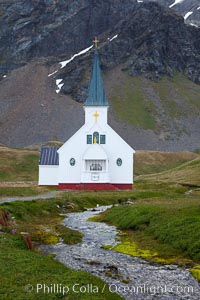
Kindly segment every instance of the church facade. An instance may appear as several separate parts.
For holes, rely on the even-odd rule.
[[[85,116],[85,124],[69,139],[59,148],[53,147],[46,147],[41,149],[39,168],[39,185],[52,186],[58,186],[59,189],[90,190],[105,190],[128,189],[132,189],[133,181],[133,155],[135,151],[108,125],[107,118],[109,105],[105,93],[99,62],[98,52],[96,48],[94,56],[93,68],[90,80],[88,96],[84,104]]]

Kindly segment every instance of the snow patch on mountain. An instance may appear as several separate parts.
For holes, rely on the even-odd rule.
[[[73,60],[74,60],[74,58],[83,54],[89,51],[93,46],[92,44],[91,46],[87,48],[82,50],[78,53],[74,54],[71,58],[65,61],[59,62],[60,66],[61,65],[60,69],[64,68],[65,66]],[[58,94],[60,92],[62,87],[63,87],[64,83],[61,83],[63,79],[56,79],[56,87],[57,85],[56,93]],[[57,73],[59,71],[58,69],[53,72],[49,74],[48,73],[48,77],[50,77]]]
[[[83,54],[89,51],[93,46],[92,44],[91,46],[83,50],[78,53],[73,55],[70,59],[65,61],[59,62],[60,65],[61,63],[61,70],[63,68],[69,63],[73,60],[74,60],[74,58]]]
[[[186,0],[175,0],[175,2],[168,7],[171,8],[179,3],[180,3],[184,1]]]
[[[48,74],[48,77],[50,77],[58,72],[58,70],[57,70],[52,73]]]
[[[199,28],[199,26],[191,22],[190,21],[189,25]]]
[[[193,14],[193,11],[190,11],[186,13],[184,17],[184,21],[185,20],[192,14]]]
[[[110,42],[117,38],[118,36],[118,34],[112,37],[113,38],[108,38],[108,39]]]
[[[65,83],[60,83],[64,80],[62,79],[57,79],[56,82],[57,88],[56,93],[58,94],[60,91],[64,84]]]

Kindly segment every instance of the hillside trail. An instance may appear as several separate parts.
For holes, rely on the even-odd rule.
[[[88,221],[88,219],[108,209],[111,206],[104,206],[82,212],[65,214],[67,215],[63,222],[68,227],[82,232],[84,235],[82,242],[74,245],[67,245],[62,242],[54,245],[41,245],[40,247],[44,254],[54,253],[57,260],[69,267],[78,270],[85,270],[104,280],[109,289],[112,293],[116,292],[128,300],[151,300],[155,299],[164,300],[182,300],[186,299],[195,300],[199,300],[200,290],[200,285],[189,272],[189,271],[176,265],[166,265],[148,261],[140,258],[131,256],[110,250],[103,249],[101,245],[111,245],[111,248],[117,244],[116,238],[119,236],[115,226],[110,226],[104,223]],[[75,283],[77,288],[80,288],[79,283]],[[93,293],[90,289],[89,293]],[[92,300],[92,294],[90,296]]]
[[[0,187],[31,187],[38,186],[38,182],[34,181],[3,181],[1,182],[0,183]]]
[[[0,194],[0,204],[6,202],[23,201],[29,201],[43,199],[50,199],[55,197],[62,192],[59,191],[54,191],[47,193],[34,196],[24,197],[2,197],[2,199]]]

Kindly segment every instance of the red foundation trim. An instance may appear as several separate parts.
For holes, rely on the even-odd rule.
[[[132,190],[133,186],[132,184],[120,184],[102,183],[64,183],[60,183],[58,186],[59,190],[97,190]]]

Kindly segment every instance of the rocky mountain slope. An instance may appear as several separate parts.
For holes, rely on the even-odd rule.
[[[1,74],[0,89],[0,142],[7,145],[20,147],[52,140],[66,140],[80,127],[84,119],[82,104],[87,94],[87,89],[93,54],[92,43],[93,38],[97,35],[100,41],[99,50],[107,94],[110,101],[110,124],[133,146],[137,149],[148,149],[173,150],[200,148],[199,144],[200,104],[199,100],[200,86],[200,29],[193,26],[185,25],[183,18],[173,11],[165,8],[155,3],[143,3],[132,0],[101,1],[93,0],[56,1],[50,0],[20,1],[0,0],[0,24],[2,29],[0,33],[0,70]]]
[[[137,3],[136,0],[122,0],[108,1],[104,0],[100,1],[96,0],[61,0],[57,1],[53,0],[0,0],[0,50],[1,62],[0,73],[5,72],[8,70],[24,64],[36,57],[52,57],[51,60],[59,56],[69,56],[85,48],[91,42],[95,35],[99,35],[113,27],[120,21],[124,19],[128,12],[132,11]]]
[[[139,3],[153,1],[158,3],[167,8],[174,10],[183,16],[185,20],[185,23],[195,26],[200,26],[200,1],[198,0],[145,0],[141,1],[138,1]]]

